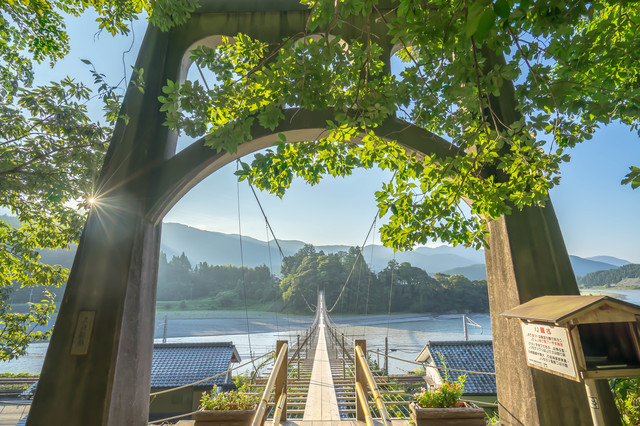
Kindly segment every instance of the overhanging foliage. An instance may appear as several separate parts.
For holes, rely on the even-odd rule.
[[[392,169],[395,177],[376,194],[381,216],[390,215],[381,232],[384,243],[400,250],[435,239],[450,243],[481,247],[486,233],[486,221],[526,206],[544,205],[549,189],[559,183],[559,164],[570,159],[566,149],[590,138],[597,127],[616,120],[638,131],[640,98],[637,26],[640,22],[638,2],[536,2],[503,0],[463,2],[400,0],[394,2],[305,0],[311,11],[306,30],[300,34],[272,47],[240,33],[217,48],[200,47],[191,53],[198,67],[211,69],[216,81],[175,83],[169,81],[160,99],[167,114],[167,126],[195,137],[205,135],[213,149],[235,152],[238,145],[251,139],[250,128],[254,121],[274,130],[285,107],[334,111],[334,119],[327,122],[329,136],[289,146],[283,143],[243,167],[238,175],[281,197],[296,175],[315,185],[323,175],[345,176],[356,167]],[[379,137],[375,132],[385,119],[395,114],[420,127],[448,138],[456,155],[418,157],[401,149],[393,139]],[[389,73],[388,46],[378,40],[389,35],[402,65],[397,73]],[[459,208],[464,199],[471,205],[471,217]],[[371,28],[383,22],[385,34],[375,33]],[[356,37],[343,38],[340,34],[356,32]],[[350,144],[358,135],[363,145]]]

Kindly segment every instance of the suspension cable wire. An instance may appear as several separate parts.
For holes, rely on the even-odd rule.
[[[331,308],[327,310],[327,313],[332,312],[335,307],[342,296],[352,274],[354,270],[356,264],[355,262],[335,302]],[[367,240],[368,240],[370,234],[376,223],[378,215],[380,214],[380,209],[379,207],[375,215],[374,214],[374,219],[362,245],[359,251],[358,256],[356,260],[360,257],[362,257],[362,253]],[[393,182],[397,173],[397,169],[393,174],[390,181]]]
[[[358,256],[356,259],[356,263],[360,258],[360,263],[358,271],[358,282],[356,290],[356,295],[355,312],[356,316],[358,313],[359,301],[360,283],[361,285],[362,272],[363,266],[365,262],[363,257],[361,258]]]
[[[269,278],[271,281],[271,279],[273,275],[273,268],[271,252],[270,248],[269,229],[266,223],[265,222],[267,241],[267,246],[269,261],[269,271],[270,275]],[[277,332],[278,340],[280,340],[280,334],[278,318],[278,314],[277,310],[274,311],[275,315],[276,327]]]
[[[149,394],[154,397],[161,394],[167,393],[178,390],[198,384],[224,375],[228,373],[239,369],[245,367],[253,362],[265,357],[266,357],[275,353],[275,351],[270,351],[254,359],[245,363],[229,369],[225,371],[198,381],[176,387],[168,389],[165,389]]]
[[[243,293],[247,331],[248,342],[249,348],[250,358],[253,359],[253,355],[251,339],[250,323],[249,318],[247,301],[246,288],[245,272],[244,259],[243,246],[242,233],[241,220],[240,197],[240,183],[237,179],[237,200],[238,222],[238,227],[240,247],[241,265],[241,275],[242,281]],[[239,169],[239,160],[236,160],[236,171],[240,170]],[[252,362],[253,367],[255,372],[255,364]]]
[[[450,371],[465,373],[469,374],[490,375],[494,376],[497,374],[494,372],[480,371],[467,370],[463,369],[458,369],[447,367],[439,367],[436,365],[425,364],[420,362],[405,359],[382,353],[378,351],[372,349],[368,349],[367,352],[369,354],[377,354],[383,356],[387,356],[388,358],[407,363],[412,364],[443,371],[447,370]],[[327,323],[330,327],[337,330],[339,327],[327,316],[329,320]],[[352,345],[355,345],[355,340],[350,337],[346,335],[344,337],[346,341]]]
[[[394,277],[394,272],[396,264],[396,255],[394,250],[394,252],[393,261],[391,271],[391,278],[390,283],[389,298],[388,311],[386,336],[388,340],[389,333],[390,315],[392,303],[392,293]]]
[[[279,252],[281,256],[281,260],[284,260],[285,256],[283,251],[276,236],[264,210],[255,190],[252,184],[248,182],[255,199],[265,220],[266,225],[272,236],[278,248]],[[313,305],[308,302],[302,291],[298,289],[304,300],[307,306],[311,312],[316,312],[312,307]]]
[[[371,268],[373,265],[373,259],[375,240],[375,235],[376,231],[375,224],[376,226],[377,216],[374,220],[374,231],[372,236],[371,249],[370,262]],[[365,317],[368,313],[368,309],[370,294],[371,278],[372,272],[370,271],[368,280],[367,291],[367,295],[365,307]],[[363,321],[363,335],[366,339],[366,327]]]
[[[210,91],[210,89],[206,79],[200,66],[197,61],[195,63],[200,75],[207,90],[208,91]]]
[[[369,354],[375,354],[383,356],[387,356],[388,358],[410,364],[422,366],[438,370],[445,371],[445,370],[450,371],[470,374],[474,374],[495,376],[496,372],[478,371],[462,369],[458,369],[447,367],[439,367],[436,365],[427,364],[412,360],[405,359],[386,354],[372,349],[368,349],[367,352]],[[328,315],[327,316],[328,320],[326,324],[332,329],[336,331],[340,328],[334,323]],[[344,336],[345,341],[351,345],[355,345],[355,340],[347,335]]]
[[[312,312],[316,312],[317,309],[313,309],[313,307],[311,307],[315,305],[310,304],[304,295],[304,293],[301,289],[297,287],[298,292],[299,292],[307,306],[311,311]]]
[[[338,297],[330,309],[327,310],[327,313],[332,312],[340,300],[353,273],[358,259],[362,256],[362,252],[372,230],[376,222],[377,217],[380,212],[380,209],[378,209],[374,217],[374,219],[369,229],[364,241],[363,245],[361,246],[355,261],[339,294]]]
[[[281,256],[283,260],[285,256],[277,238],[276,237],[274,233],[270,223],[259,199],[255,190],[253,186],[250,182],[248,182],[251,190],[264,218],[268,228],[271,232],[271,236],[272,235],[281,255]]]

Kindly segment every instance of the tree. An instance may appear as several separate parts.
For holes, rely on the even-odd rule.
[[[68,248],[71,243],[77,242],[84,223],[86,210],[90,205],[95,182],[112,128],[95,122],[88,116],[86,105],[94,95],[88,86],[68,78],[39,87],[32,86],[34,80],[33,63],[47,61],[52,65],[69,52],[69,40],[65,31],[64,16],[77,17],[92,7],[97,12],[98,28],[112,34],[128,32],[128,23],[144,11],[152,14],[151,22],[166,29],[185,20],[195,8],[195,1],[187,0],[177,5],[169,0],[153,1],[87,0],[37,1],[20,0],[0,3],[0,206],[17,217],[19,223],[0,222],[0,360],[8,360],[24,354],[29,342],[46,339],[50,333],[39,331],[38,327],[46,324],[54,306],[54,294],[46,290],[42,302],[30,304],[25,314],[13,312],[7,301],[14,288],[42,286],[53,289],[65,282],[68,271],[62,267],[43,264],[40,260],[40,252],[45,249]],[[101,74],[93,70],[98,96],[104,103],[106,120],[110,125],[119,118],[126,120],[126,115],[119,113],[120,97],[116,89],[106,84]]]
[[[312,9],[306,32],[272,47],[240,33],[217,48],[198,47],[191,56],[199,66],[210,69],[217,79],[204,87],[197,82],[168,83],[163,101],[169,127],[192,136],[204,136],[213,149],[235,151],[239,144],[251,138],[250,127],[255,122],[273,130],[282,118],[281,108],[290,107],[333,111],[329,135],[317,141],[285,145],[283,141],[237,173],[261,188],[281,196],[296,176],[314,185],[325,175],[349,175],[355,167],[379,167],[394,171],[394,178],[376,194],[381,217],[389,212],[389,220],[380,231],[384,243],[400,250],[436,238],[449,243],[481,247],[486,233],[486,220],[532,205],[544,205],[550,188],[559,183],[559,165],[569,159],[568,148],[588,139],[599,125],[618,120],[638,132],[640,104],[640,66],[634,53],[638,47],[636,29],[640,22],[638,1],[564,2],[536,2],[508,0],[462,2],[398,0],[386,8],[371,0],[344,1],[303,0]],[[405,151],[392,140],[377,137],[374,129],[395,114],[419,127],[447,138],[453,147],[450,154],[419,158]],[[372,26],[389,35],[399,48],[400,72],[389,74],[384,49],[377,43]],[[458,207],[464,199],[471,203],[471,216]],[[636,168],[624,180],[635,186]],[[362,146],[348,143],[360,134]],[[313,38],[313,34],[334,36]],[[357,36],[341,38],[348,32]]]

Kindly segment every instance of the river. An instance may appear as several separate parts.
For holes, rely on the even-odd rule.
[[[157,314],[155,340],[161,343],[164,330],[165,314],[167,318],[167,342],[195,342],[230,341],[235,344],[242,359],[247,360],[251,353],[258,356],[275,348],[276,339],[288,339],[294,346],[297,338],[312,321],[314,316],[279,314],[268,312],[220,311],[177,311]],[[384,340],[388,337],[390,356],[413,361],[428,341],[463,340],[462,315],[403,314],[358,316],[336,315],[331,318],[344,332],[347,343],[352,339],[366,339],[368,351],[384,352]],[[40,374],[48,343],[36,343],[31,345],[27,356],[8,362],[0,362],[0,372],[21,372]],[[469,314],[469,318],[483,328],[468,327],[469,340],[491,340],[491,327],[489,314]],[[610,294],[615,293],[618,298],[640,305],[640,290],[608,290],[602,292]],[[390,372],[394,374],[412,370],[416,365],[391,359],[389,363]],[[247,333],[247,315],[249,320],[249,333]],[[378,355],[372,354],[373,359],[377,359]]]

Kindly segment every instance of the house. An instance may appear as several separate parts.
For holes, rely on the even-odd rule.
[[[203,392],[208,391],[215,385],[225,390],[229,390],[234,388],[231,372],[196,384],[191,384],[225,372],[231,368],[231,364],[240,362],[240,357],[232,342],[209,342],[205,343],[155,343],[154,347],[151,376],[151,394],[157,392],[182,386],[186,388],[151,396],[149,420],[156,420],[194,411],[198,408],[200,399]]]
[[[150,397],[149,420],[157,420],[195,411],[199,406],[199,402],[203,392],[211,390],[214,384],[223,390],[231,390],[235,388],[231,372],[209,379],[230,369],[232,363],[238,363],[242,360],[232,342],[206,342],[204,343],[154,343],[151,377],[151,388],[150,393],[154,393],[183,386],[184,388]],[[38,382],[36,382],[21,394],[21,398],[32,399]]]
[[[417,357],[415,361],[425,364],[425,372],[427,383],[437,386],[443,384],[445,377],[445,369],[449,369],[448,373],[449,381],[455,381],[461,375],[466,373],[450,370],[462,370],[495,373],[493,346],[492,341],[429,341]],[[465,382],[464,393],[465,398],[476,401],[494,403],[497,395],[495,375],[469,373]]]

